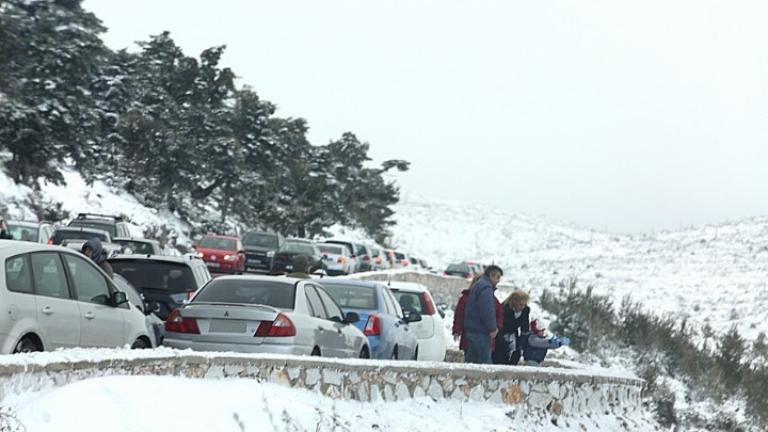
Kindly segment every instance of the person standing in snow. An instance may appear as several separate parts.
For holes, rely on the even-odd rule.
[[[81,248],[81,252],[88,257],[95,263],[112,279],[114,275],[113,269],[107,260],[107,258],[100,241],[97,237],[94,237],[85,242]]]
[[[523,352],[524,364],[527,366],[541,366],[549,349],[556,349],[565,346],[570,345],[570,339],[566,337],[561,337],[553,336],[548,338],[546,335],[546,330],[536,319],[530,322],[530,333],[523,335]]]
[[[493,362],[496,364],[502,364],[517,365],[522,355],[522,343],[521,336],[530,332],[530,326],[529,322],[530,308],[528,307],[529,297],[528,293],[521,290],[516,290],[507,297],[502,304],[503,316],[503,325],[499,333],[496,338],[493,356]]]
[[[494,292],[503,274],[502,269],[495,265],[491,265],[486,268],[483,276],[473,285],[468,294],[464,310],[464,321],[463,332],[468,342],[468,350],[465,356],[467,363],[491,364],[492,342],[498,333],[496,314],[496,303]]]
[[[6,239],[7,240],[12,240],[13,238],[10,234],[7,226],[4,219],[0,217],[0,240]]]
[[[454,313],[454,317],[452,329],[452,333],[456,341],[457,337],[459,341],[459,348],[464,354],[464,361],[467,362],[468,346],[468,342],[464,334],[464,313],[468,295],[472,287],[482,276],[478,274],[473,277],[469,285],[466,289],[462,290]]]

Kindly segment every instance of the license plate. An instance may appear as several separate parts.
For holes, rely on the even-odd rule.
[[[209,267],[218,268],[222,265],[220,263],[212,262],[208,262],[207,265]]]
[[[287,270],[292,270],[293,268],[293,266],[291,265],[286,265],[285,268]]]
[[[213,333],[245,333],[247,326],[247,322],[242,320],[219,320],[213,319],[210,323],[209,331]]]
[[[263,263],[259,260],[255,259],[251,259],[247,260],[247,263],[253,265],[257,265],[261,266],[262,264]]]

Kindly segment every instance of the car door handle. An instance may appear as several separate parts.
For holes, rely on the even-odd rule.
[[[47,307],[42,308],[41,312],[46,315],[52,315],[54,312],[53,308],[49,306],[45,306]]]
[[[86,312],[84,316],[86,319],[91,320],[95,318],[95,314],[93,312],[89,311],[90,312]]]

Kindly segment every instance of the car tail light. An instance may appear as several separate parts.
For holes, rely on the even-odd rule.
[[[338,264],[343,264],[345,262],[345,258],[343,257],[339,257],[337,261]]]
[[[273,322],[265,321],[261,322],[254,336],[261,337],[289,337],[296,336],[296,329],[292,321],[284,314],[280,313]]]
[[[184,333],[191,334],[200,334],[199,328],[196,319],[192,318],[185,318],[181,316],[180,309],[174,309],[168,317],[165,323],[165,328],[166,332]]]
[[[382,258],[380,257],[376,257],[375,261],[377,265],[378,264],[382,264]]]
[[[436,308],[433,301],[431,297],[427,292],[423,292],[422,295],[422,299],[425,304],[425,315],[434,315],[436,312]]]
[[[407,259],[403,259],[402,261],[402,265],[406,267],[410,265],[410,261]]]
[[[381,318],[374,314],[371,314],[368,319],[368,320],[364,329],[364,334],[367,336],[380,336],[381,334],[382,321]]]
[[[370,256],[366,255],[365,254],[362,258],[363,261],[370,261]]]

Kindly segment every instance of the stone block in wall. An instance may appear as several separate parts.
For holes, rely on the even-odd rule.
[[[527,397],[527,395],[522,389],[519,385],[511,385],[504,389],[501,390],[501,394],[503,402],[510,405],[516,405],[524,403]]]

